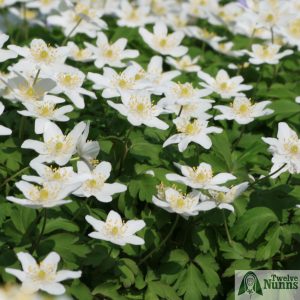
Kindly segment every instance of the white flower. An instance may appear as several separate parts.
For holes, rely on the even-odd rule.
[[[70,50],[69,57],[73,60],[80,62],[88,62],[93,60],[92,56],[92,52],[87,48],[82,48],[84,49],[79,48],[74,42],[68,42],[67,46]]]
[[[212,145],[211,139],[209,138],[208,134],[213,133],[221,133],[223,129],[212,126],[213,127],[208,127],[208,122],[198,119],[191,120],[190,118],[182,117],[178,117],[172,122],[174,122],[179,133],[174,135],[170,137],[164,142],[163,147],[165,147],[171,144],[178,144],[178,148],[181,153],[186,149],[190,142],[194,142],[200,145],[206,149],[210,149]]]
[[[17,253],[18,258],[21,263],[23,271],[16,269],[6,268],[5,271],[10,274],[18,278],[22,283],[22,288],[24,291],[33,293],[41,290],[53,295],[61,295],[65,293],[65,287],[59,282],[69,279],[81,278],[81,271],[77,271],[77,272],[65,270],[57,271],[58,264],[60,260],[60,256],[56,252],[52,252],[48,254],[46,258],[38,264],[34,258],[30,254],[22,252]]]
[[[225,187],[218,186],[227,182],[227,181],[236,179],[236,177],[229,173],[220,173],[214,176],[211,165],[204,163],[200,163],[200,165],[196,167],[183,166],[178,164],[176,164],[180,169],[182,176],[175,174],[167,174],[166,177],[168,180],[177,182],[182,183],[192,188],[199,189],[209,189],[219,191],[225,191],[229,190]]]
[[[69,35],[72,37],[80,33],[84,34],[91,38],[95,38],[98,30],[107,28],[107,24],[101,19],[102,13],[102,9],[95,9],[91,7],[89,3],[83,3],[83,1],[80,1],[71,9],[60,11],[60,15],[50,15],[47,19],[47,23],[54,26],[58,26],[62,27],[65,36]]]
[[[111,164],[105,161],[101,162],[91,170],[87,164],[80,160],[77,164],[78,173],[82,175],[85,174],[89,177],[86,181],[84,181],[81,187],[77,190],[72,193],[75,195],[81,197],[89,197],[94,196],[98,201],[103,202],[112,202],[112,195],[126,191],[128,189],[125,185],[118,183],[106,183],[106,182],[110,175],[111,169]]]
[[[150,94],[143,92],[144,93],[124,94],[122,97],[122,104],[115,103],[111,101],[107,101],[109,105],[119,111],[122,115],[126,116],[128,120],[131,124],[135,126],[139,126],[143,124],[150,127],[154,127],[159,129],[166,130],[169,125],[162,121],[157,118],[163,111],[159,106],[155,105],[151,102],[151,98]]]
[[[162,104],[165,111],[170,113],[174,113],[178,116],[186,118],[196,118],[204,121],[207,120],[213,116],[205,112],[212,108],[212,104],[213,100],[199,99],[199,100],[186,104],[182,105],[176,104],[170,104],[159,101],[158,103],[159,107]]]
[[[175,59],[171,57],[167,57],[166,60],[167,63],[172,66],[179,70],[181,70],[187,72],[197,72],[201,70],[201,67],[198,65],[197,64],[199,60],[199,56],[194,57],[193,59],[188,55],[184,55],[183,57],[176,59]]]
[[[1,125],[0,126],[0,136],[9,135],[13,134],[12,133],[12,130],[9,128],[5,127]],[[4,106],[1,101],[0,103],[0,116],[1,116],[3,112],[5,107]]]
[[[153,17],[149,16],[150,11],[150,7],[141,5],[139,6],[132,5],[126,0],[124,0],[120,2],[120,7],[116,12],[116,13],[118,17],[117,23],[119,26],[134,27],[139,27],[152,22],[153,21]]]
[[[76,148],[78,154],[80,158],[90,165],[96,158],[98,155],[100,151],[100,146],[98,142],[97,141],[93,141],[87,140],[89,132],[90,124],[90,122],[88,122],[84,131],[80,137],[79,137]]]
[[[140,79],[138,76],[139,69],[134,65],[128,67],[120,73],[118,74],[114,69],[106,67],[103,68],[103,75],[98,74],[94,73],[88,73],[87,78],[95,83],[93,86],[93,90],[103,90],[102,97],[107,98],[112,98],[121,96],[121,94],[132,91],[137,90],[141,90],[148,86],[149,86],[149,82]]]
[[[282,52],[279,52],[281,48],[281,46],[274,44],[267,44],[263,45],[257,44],[253,44],[252,46],[252,50],[251,52],[246,50],[245,51],[250,57],[249,62],[252,64],[258,65],[266,63],[267,64],[278,64],[281,58],[293,54],[293,51],[289,49]]]
[[[150,61],[147,67],[147,70],[140,70],[138,74],[140,76],[144,74],[142,73],[146,73],[144,75],[149,81],[151,86],[148,90],[152,93],[156,95],[161,95],[164,91],[165,87],[176,77],[180,75],[179,71],[175,70],[164,72],[163,67],[163,58],[160,56],[153,56]]]
[[[50,163],[54,161],[56,163],[60,166],[67,164],[72,156],[72,155],[76,153],[76,146],[79,138],[85,128],[86,125],[83,121],[76,125],[73,129],[68,135],[64,135],[61,130],[57,125],[53,123],[48,121],[45,125],[43,135],[44,142],[33,140],[28,140],[24,141],[21,147],[22,148],[35,150],[39,155],[35,160],[42,162],[46,162]]]
[[[1,0],[0,4],[0,8],[6,8],[4,7],[10,6],[18,1],[16,0]]]
[[[255,120],[255,118],[271,114],[273,113],[273,110],[264,108],[272,102],[270,101],[264,101],[257,103],[252,104],[250,99],[243,97],[236,97],[230,106],[218,105],[213,107],[218,110],[223,114],[215,116],[215,120],[234,120],[240,124],[247,124]]]
[[[248,188],[249,184],[248,182],[245,182],[238,185],[234,186],[225,192],[219,191],[211,191],[213,190],[208,191],[209,195],[205,195],[201,193],[200,198],[202,202],[202,205],[208,209],[212,209],[216,207],[220,209],[226,209],[231,211],[234,212],[234,207],[232,204],[237,197],[238,197]]]
[[[22,180],[16,183],[16,187],[22,192],[25,198],[18,198],[10,196],[6,200],[34,209],[45,208],[49,208],[62,205],[67,204],[71,202],[71,200],[65,200],[65,198],[80,186],[82,182],[76,182],[72,184],[64,185],[60,183],[54,182],[44,182],[39,185],[35,185]]]
[[[292,174],[296,174],[300,173],[300,141],[298,137],[297,133],[290,128],[287,123],[281,122],[278,125],[278,129],[277,138],[262,138],[264,142],[270,145],[269,150],[273,155],[272,161],[273,165],[270,171],[270,175],[271,174],[280,169],[280,171],[276,172],[271,178],[276,178],[282,173],[287,171]]]
[[[25,58],[33,64],[34,64],[37,69],[43,69],[43,71],[48,71],[48,74],[52,72],[55,65],[63,64],[67,57],[69,51],[68,47],[60,47],[56,48],[47,45],[45,41],[41,39],[33,39],[30,44],[30,47],[25,47],[27,46],[22,47],[15,45],[9,45],[8,48],[16,53],[21,56]]]
[[[188,194],[184,194],[180,192],[175,189],[167,187],[166,188],[160,184],[158,192],[158,197],[152,196],[152,202],[156,205],[171,213],[176,213],[187,219],[189,217],[198,215],[199,211],[208,210],[210,208],[205,207],[199,200],[200,192],[194,191]]]
[[[287,18],[286,22],[287,23],[283,25],[285,26],[281,26],[280,30],[289,44],[293,46],[297,46],[299,52],[300,48],[300,29],[299,31],[300,25],[300,20],[299,13],[293,17]]]
[[[157,22],[153,28],[154,33],[150,33],[149,31],[144,28],[139,28],[139,32],[146,44],[154,50],[158,52],[163,55],[169,55],[174,57],[178,57],[182,56],[188,52],[188,48],[180,45],[180,44],[184,37],[184,33],[180,32],[175,32],[168,35],[168,30],[166,25],[162,22]]]
[[[235,57],[239,57],[244,55],[244,51],[240,50],[232,50],[232,49],[234,46],[233,42],[224,42],[224,41],[219,39],[213,38],[209,43],[209,44],[212,48],[218,52],[226,55]]]
[[[113,43],[109,43],[107,37],[104,33],[101,32],[97,34],[96,46],[89,43],[85,43],[86,47],[91,51],[95,60],[95,66],[98,68],[102,68],[105,64],[114,67],[125,67],[126,65],[122,60],[131,58],[135,58],[139,55],[139,51],[130,49],[125,50],[127,43],[127,38],[121,38]]]
[[[22,102],[36,102],[42,100],[45,95],[49,92],[52,91],[56,84],[52,79],[47,78],[43,79],[38,79],[35,83],[33,78],[26,78],[22,75],[20,73],[16,73],[14,77],[7,79],[7,85],[12,94],[12,97]],[[64,102],[64,99],[53,96],[48,95],[46,96],[50,98],[57,103]]]
[[[81,109],[85,107],[84,99],[82,95],[86,95],[96,100],[96,94],[85,89],[82,86],[85,78],[85,74],[76,68],[69,66],[64,65],[62,66],[57,66],[53,72],[52,78],[56,83],[57,85],[52,92],[56,94],[63,93],[73,102],[75,106]]]
[[[202,72],[203,71],[198,72],[198,77],[202,79],[206,83],[199,83],[208,90],[215,93],[219,94],[222,98],[227,99],[231,97],[240,96],[244,95],[243,91],[251,90],[253,86],[241,84],[244,80],[242,76],[237,76],[230,78],[228,74],[225,70],[220,70],[217,74],[216,78],[212,77],[206,73]]]
[[[204,99],[202,98],[205,97],[212,93],[212,92],[206,89],[202,89],[202,90],[194,88],[192,84],[188,82],[184,83],[180,83],[170,82],[165,88],[164,92],[165,96],[165,98],[163,98],[159,101],[159,105],[163,106],[172,104],[176,104],[183,105],[195,103]]]
[[[89,176],[85,174],[78,174],[74,172],[73,167],[57,167],[47,166],[38,162],[34,162],[31,166],[38,174],[40,176],[22,175],[22,179],[27,181],[36,183],[41,185],[44,183],[54,183],[63,187],[67,185],[73,185],[76,187],[71,189],[76,190],[82,182],[89,178]]]
[[[9,38],[9,36],[0,32],[0,63],[10,59],[18,57],[16,56],[18,55],[14,52],[9,50],[6,50],[2,49],[2,48],[4,44]],[[0,2],[0,6],[1,8],[1,4]]]
[[[29,102],[24,102],[23,104],[27,110],[18,111],[19,114],[36,118],[35,123],[35,134],[43,134],[45,125],[50,120],[54,121],[65,122],[69,121],[69,118],[65,114],[72,111],[73,107],[70,105],[66,105],[56,109],[56,102],[51,98],[44,97],[47,98],[41,101]]]
[[[98,220],[91,216],[87,215],[85,219],[88,223],[92,225],[95,231],[89,234],[90,237],[97,239],[105,240],[123,246],[127,244],[140,245],[144,245],[144,240],[141,238],[135,235],[135,233],[145,227],[146,223],[142,220],[130,220],[126,222],[122,221],[121,216],[115,211],[111,210],[108,215],[105,222]]]
[[[27,3],[26,5],[28,8],[32,8],[39,9],[42,14],[49,14],[51,11],[56,10],[59,8],[60,0],[35,0]]]

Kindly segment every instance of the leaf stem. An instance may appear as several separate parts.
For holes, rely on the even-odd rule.
[[[62,44],[62,46],[66,46],[65,45],[75,30],[76,30],[83,20],[81,17],[69,33],[64,40]]]
[[[232,241],[228,227],[228,226],[225,214],[223,210],[221,210],[222,212],[223,217],[224,221],[224,224],[227,237],[229,244],[232,245]]]
[[[156,248],[155,248],[142,259],[141,260],[138,264],[139,265],[143,264],[146,261],[156,252],[166,243],[171,236],[177,225],[179,220],[179,213],[178,215],[177,213],[176,218],[169,232],[166,236]]]
[[[264,180],[269,178],[274,175],[278,172],[282,170],[286,165],[286,163],[279,168],[270,174],[255,181],[249,185],[249,187],[253,187],[256,184]]]
[[[41,231],[38,237],[38,238],[35,243],[31,252],[33,253],[38,247],[43,236],[45,230],[47,218],[47,210],[46,208],[42,209],[44,210],[44,217],[42,226]]]
[[[31,167],[27,166],[8,178],[0,185],[0,189],[1,188],[6,185],[6,184],[12,180],[16,177],[18,176],[29,169]]]

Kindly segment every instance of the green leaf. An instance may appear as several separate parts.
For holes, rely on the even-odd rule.
[[[257,251],[256,259],[259,260],[264,260],[268,259],[272,257],[278,252],[280,248],[282,243],[279,237],[281,232],[279,224],[274,225],[276,226],[270,228],[267,233],[265,238],[267,242],[262,245],[260,245]]]
[[[172,287],[162,282],[158,281],[152,281],[148,283],[148,288],[151,292],[151,293],[156,295],[162,298],[162,299],[171,300],[180,300],[175,291]]]
[[[93,290],[92,295],[101,295],[107,297],[108,297],[113,300],[127,300],[127,298],[123,296],[118,293],[118,289],[120,288],[120,285],[112,282],[107,282],[99,285]]]
[[[48,219],[46,225],[44,233],[46,234],[49,233],[53,232],[57,230],[72,232],[77,232],[79,231],[79,227],[71,221],[67,219],[64,219],[59,217],[59,218],[52,219]]]
[[[271,223],[277,222],[278,218],[271,209],[264,207],[255,207],[245,212],[237,222],[233,225],[232,230],[233,236],[240,240],[243,239],[247,242],[251,243],[260,237],[269,225]]]
[[[176,289],[177,289],[180,296],[184,295],[184,300],[195,299],[199,300],[203,298],[200,296],[207,296],[208,294],[208,289],[203,276],[198,268],[192,263],[191,263],[186,270],[183,271],[179,277],[175,285]]]
[[[21,206],[17,206],[16,208],[15,206],[11,213],[11,219],[13,223],[17,230],[18,230],[22,233],[25,234],[30,225],[35,219],[36,215],[34,210],[30,208],[28,208]]]

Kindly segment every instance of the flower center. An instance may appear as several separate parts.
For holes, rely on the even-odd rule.
[[[45,117],[49,117],[53,115],[55,108],[55,104],[53,103],[42,103],[42,105],[37,107],[37,113],[41,116]]]
[[[37,275],[38,278],[42,280],[45,280],[47,276],[46,272],[43,270],[39,270],[38,274]]]
[[[82,81],[80,77],[76,74],[65,73],[61,73],[59,74],[58,75],[58,80],[61,85],[68,88],[72,88],[73,89],[81,86],[82,85]]]
[[[289,31],[292,36],[298,39],[300,38],[300,19],[298,19],[292,22],[291,23],[288,28]]]

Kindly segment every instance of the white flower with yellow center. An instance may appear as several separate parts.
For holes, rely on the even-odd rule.
[[[5,127],[1,125],[0,126],[0,136],[9,135],[11,135],[12,134],[12,130],[9,128]],[[0,104],[0,116],[1,116],[5,108],[3,104],[2,103],[1,101]]]
[[[80,48],[73,42],[68,42],[68,44],[67,45],[70,50],[69,56],[72,60],[80,62],[88,62],[93,60],[92,56],[92,52],[89,49],[85,48]]]
[[[125,49],[127,44],[127,38],[121,38],[113,43],[109,43],[107,36],[101,32],[97,34],[96,46],[89,43],[85,43],[86,47],[92,52],[94,60],[95,60],[95,65],[97,68],[101,68],[106,65],[113,67],[124,67],[127,65],[121,60],[132,58],[136,58],[139,54],[138,50]]]
[[[202,71],[198,72],[198,77],[204,81],[199,84],[209,91],[219,94],[221,98],[226,99],[239,96],[244,96],[243,92],[252,89],[252,86],[243,84],[241,84],[245,79],[241,76],[229,77],[228,73],[224,70],[220,70],[217,74],[215,79],[206,73]]]
[[[81,183],[77,183],[66,185],[62,185],[61,183],[51,182],[44,182],[40,185],[35,185],[22,180],[16,183],[16,187],[22,192],[25,198],[18,198],[11,196],[7,197],[7,200],[33,209],[48,208],[70,203],[72,201],[64,199],[79,187]]]
[[[126,0],[124,0],[120,3],[120,7],[115,13],[117,14],[118,18],[117,24],[120,26],[133,27],[139,27],[152,22],[155,19],[149,15],[150,13],[150,7],[145,5],[136,6],[131,4]]]
[[[199,211],[209,210],[210,209],[206,207],[199,201],[200,192],[194,191],[188,194],[184,194],[180,192],[173,188],[167,187],[160,191],[158,197],[154,196],[152,198],[152,202],[156,205],[171,213],[176,213],[187,219],[189,217],[198,215]]]
[[[60,4],[60,0],[33,0],[35,1],[31,1],[26,5],[28,8],[32,8],[39,9],[42,14],[48,14],[52,11],[54,10],[58,10],[59,4]]]
[[[106,67],[103,68],[103,75],[94,73],[88,73],[87,78],[94,82],[93,89],[96,90],[103,90],[102,97],[107,98],[111,98],[118,97],[125,93],[144,89],[149,86],[149,82],[138,77],[140,69],[136,67],[138,66],[132,65],[123,70],[121,73],[117,73],[114,69]]]
[[[17,57],[17,54],[14,52],[10,50],[6,50],[2,49],[2,48],[4,44],[9,38],[9,36],[5,34],[0,32],[0,62],[3,62],[7,60],[12,59]],[[1,1],[0,3],[0,8],[1,6]]]
[[[183,152],[192,141],[200,145],[206,149],[210,149],[212,145],[211,139],[209,138],[208,134],[213,133],[221,133],[223,129],[212,126],[213,127],[208,127],[208,122],[200,119],[193,119],[185,117],[177,117],[173,122],[175,123],[178,133],[170,137],[164,142],[163,147],[165,147],[171,144],[178,144],[178,148],[180,152]]]
[[[67,122],[70,119],[65,114],[72,111],[73,107],[70,105],[66,105],[56,109],[56,102],[51,99],[51,98],[47,100],[47,96],[45,100],[32,102],[29,103],[23,102],[23,104],[27,110],[18,111],[18,113],[24,116],[29,116],[35,118],[35,134],[41,134],[44,132],[45,124],[49,121]]]
[[[77,164],[78,174],[85,175],[89,178],[83,182],[82,186],[73,193],[75,195],[81,197],[89,197],[94,196],[98,201],[103,202],[112,202],[112,195],[126,191],[128,189],[125,185],[118,183],[108,183],[106,182],[110,175],[111,169],[111,164],[105,161],[101,162],[92,169],[83,161],[79,161]]]
[[[175,174],[167,174],[166,177],[168,180],[177,182],[182,183],[192,188],[199,189],[208,189],[220,191],[227,191],[228,189],[219,185],[226,183],[227,181],[236,179],[236,177],[229,173],[220,173],[214,176],[213,175],[213,171],[211,165],[204,163],[200,163],[200,165],[196,167],[183,166],[178,164],[175,165],[181,170],[182,176]]]
[[[165,96],[165,97],[160,100],[159,103],[162,107],[166,105],[174,104],[183,105],[195,103],[202,100],[203,102],[203,98],[211,94],[211,91],[210,91],[206,89],[199,90],[201,89],[194,88],[192,84],[188,82],[184,83],[180,83],[170,82],[165,88],[164,92]]]
[[[226,55],[235,57],[239,57],[244,55],[244,51],[240,50],[233,50],[234,44],[233,42],[224,42],[223,40],[221,41],[217,39],[212,39],[209,43],[209,44],[212,48],[218,52]]]
[[[293,17],[287,18],[286,23],[280,28],[282,33],[289,44],[293,46],[297,46],[298,48],[298,52],[300,49],[300,19],[299,14],[297,14]]]
[[[178,57],[182,56],[188,52],[188,48],[180,45],[180,44],[184,37],[184,32],[174,32],[168,35],[168,29],[165,23],[161,22],[157,22],[153,28],[153,34],[144,28],[139,28],[139,32],[146,44],[154,50],[158,52],[163,55],[169,55],[174,57]]]
[[[35,102],[43,100],[43,99],[48,92],[51,92],[56,85],[52,79],[47,78],[43,79],[39,79],[34,83],[34,79],[25,77],[19,73],[15,73],[15,75],[7,80],[6,83],[11,93],[11,97],[24,103],[27,102]],[[52,98],[57,103],[65,101],[61,98],[53,96],[47,95],[47,97]]]
[[[278,125],[278,129],[277,138],[262,138],[264,142],[270,145],[269,150],[273,155],[272,161],[273,165],[270,171],[270,175],[271,174],[280,169],[280,171],[276,172],[271,178],[276,178],[282,173],[287,171],[291,174],[300,174],[300,141],[296,132],[289,127],[287,123],[281,122]]]
[[[129,94],[124,94],[121,99],[122,99],[122,104],[111,102],[113,101],[108,101],[109,105],[114,108],[127,118],[130,123],[135,126],[139,126],[143,124],[150,127],[154,127],[160,129],[165,130],[170,126],[166,123],[157,118],[161,114],[163,113],[163,109],[156,105],[151,102],[151,95],[147,93],[139,93]]]
[[[230,106],[218,105],[213,107],[218,110],[223,114],[215,116],[215,120],[234,120],[240,124],[247,124],[254,121],[257,117],[265,116],[273,113],[273,110],[264,108],[272,102],[270,101],[264,101],[257,103],[251,103],[251,99],[244,97],[236,97]]]
[[[50,73],[53,69],[55,65],[63,64],[67,57],[68,51],[68,47],[57,47],[57,48],[47,45],[45,41],[41,39],[33,39],[30,44],[30,47],[22,47],[14,45],[9,45],[8,48],[29,61],[37,67],[35,68],[41,69]]]
[[[83,95],[87,95],[93,99],[97,99],[95,93],[91,92],[86,89],[82,87],[85,78],[85,74],[78,69],[73,67],[64,65],[65,66],[58,66],[53,72],[52,79],[55,81],[57,85],[52,92],[56,94],[64,93],[72,102],[77,108],[83,109],[85,106]]]
[[[278,64],[281,58],[293,54],[293,51],[289,49],[282,52],[280,52],[281,46],[274,44],[267,44],[263,45],[257,44],[253,44],[252,47],[252,51],[245,51],[250,57],[249,61],[251,64],[258,65],[266,63],[267,64]]]
[[[87,122],[86,127],[84,131],[80,137],[79,137],[76,148],[77,153],[81,159],[85,161],[89,166],[93,166],[100,151],[100,146],[98,142],[96,141],[87,140],[89,132],[90,124],[90,122]]]
[[[40,155],[31,162],[36,160],[40,162],[45,162],[49,163],[54,162],[60,166],[62,166],[68,163],[72,156],[72,155],[76,153],[76,145],[80,136],[84,130],[86,125],[84,122],[81,122],[74,127],[68,135],[64,135],[59,127],[55,124],[49,121],[45,125],[43,135],[44,142],[33,140],[28,140],[24,141],[21,147],[27,149],[31,149],[36,151]]]
[[[81,271],[71,271],[65,270],[57,271],[58,264],[60,260],[60,256],[56,252],[52,252],[48,254],[44,260],[39,263],[29,254],[24,252],[18,252],[17,256],[22,266],[22,271],[17,269],[7,268],[4,270],[8,273],[18,278],[22,283],[22,289],[27,293],[34,293],[39,290],[47,292],[48,294],[57,295],[61,295],[65,293],[65,287],[59,282],[69,279],[81,278]]]
[[[118,245],[123,246],[127,244],[140,245],[144,245],[144,240],[141,238],[135,235],[135,233],[145,227],[146,223],[142,220],[130,220],[126,222],[122,221],[121,216],[115,211],[111,210],[108,215],[105,222],[88,215],[85,218],[88,223],[96,230],[88,235],[92,238],[108,241]]]
[[[41,185],[44,183],[50,183],[50,184],[54,183],[57,185],[65,186],[68,185],[74,185],[73,190],[76,190],[82,183],[82,182],[90,177],[86,174],[79,174],[73,171],[73,167],[57,167],[47,166],[38,162],[34,162],[31,166],[37,173],[40,176],[24,175],[22,176],[22,180],[35,183]]]
[[[107,25],[101,18],[103,11],[102,9],[94,9],[91,5],[93,1],[86,2],[80,1],[76,5],[69,9],[65,10],[59,11],[59,14],[54,14],[50,15],[47,19],[47,23],[53,26],[57,26],[61,27],[63,31],[65,36],[75,37],[79,33],[84,34],[91,38],[95,38],[97,36],[97,32],[102,29],[106,29]],[[70,1],[71,5],[74,4]]]
[[[153,94],[157,95],[161,95],[164,91],[166,86],[176,77],[180,75],[179,71],[175,70],[164,72],[163,63],[163,58],[160,56],[153,56],[150,61],[145,72],[145,76],[149,81],[151,86],[149,89]]]
[[[16,0],[0,0],[0,8],[4,8],[8,6],[10,6],[16,2],[18,1]]]
[[[187,72],[197,72],[201,70],[201,67],[197,64],[199,60],[200,57],[198,56],[192,58],[188,55],[184,55],[183,57],[176,59],[175,59],[171,57],[167,57],[166,60],[167,63],[172,66],[179,70],[181,70]]]
[[[216,207],[220,209],[226,209],[231,211],[234,212],[234,207],[232,204],[236,198],[237,198],[248,188],[249,184],[248,182],[244,182],[240,184],[232,187],[226,191],[218,191],[210,190],[208,191],[208,195],[205,195],[201,193],[200,198],[202,202],[202,205],[207,207],[208,210]]]

